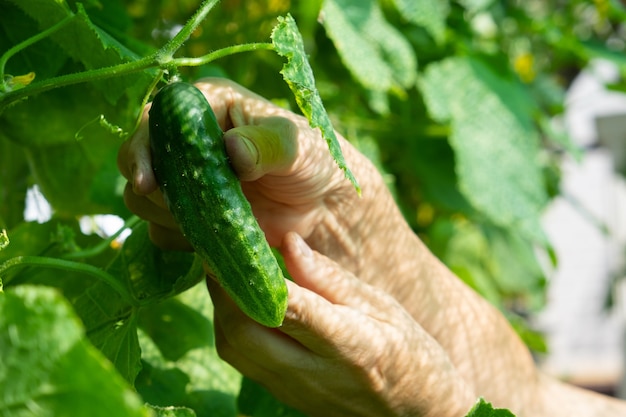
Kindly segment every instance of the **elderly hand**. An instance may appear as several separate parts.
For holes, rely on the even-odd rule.
[[[354,270],[360,268],[358,252],[362,251],[373,231],[372,225],[381,225],[377,217],[388,215],[389,209],[385,204],[375,203],[385,186],[374,166],[339,135],[339,140],[349,165],[363,186],[363,199],[359,196],[332,159],[325,142],[318,131],[310,128],[306,119],[277,106],[234,83],[224,79],[204,79],[195,84],[207,97],[223,130],[226,149],[232,165],[242,182],[242,187],[271,246],[278,246],[288,231],[296,231],[314,247],[324,253],[332,253],[334,258]],[[164,203],[152,171],[146,109],[143,120],[136,134],[122,146],[118,155],[118,165],[121,172],[129,181],[125,194],[126,205],[134,212],[151,223],[150,230],[152,240],[161,247],[174,249],[189,248]],[[385,202],[393,207],[393,200]]]
[[[328,258],[311,250],[297,234],[289,233],[281,248],[287,267],[295,282],[289,282],[289,306],[283,326],[277,329],[264,328],[244,315],[213,279],[207,281],[214,304],[216,342],[219,355],[248,377],[260,382],[279,399],[311,416],[464,416],[477,399],[460,376],[444,351],[410,316],[392,297],[366,284]]]

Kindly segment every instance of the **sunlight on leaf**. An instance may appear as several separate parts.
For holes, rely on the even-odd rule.
[[[459,3],[464,7],[471,13],[475,13],[485,9],[494,3],[494,0],[460,0]]]
[[[214,346],[213,327],[213,306],[205,286],[198,285],[172,299],[167,300],[161,304],[147,306],[140,311],[139,325],[140,327],[139,338],[141,346],[143,368],[135,382],[135,387],[145,401],[153,405],[163,407],[174,404],[192,408],[199,417],[233,417],[236,413],[236,396],[241,383],[241,375],[227,363],[220,359]]]
[[[184,407],[172,407],[174,406],[162,407],[147,405],[154,413],[155,417],[196,417],[196,413],[192,409]]]
[[[273,417],[277,416],[286,417],[306,417],[304,414],[286,405],[275,398],[268,390],[258,383],[248,378],[243,378],[239,395],[237,402],[239,412],[245,416],[262,417]]]
[[[424,27],[433,37],[437,42],[442,43],[445,37],[446,20],[449,10],[449,2],[445,0],[424,0],[420,1],[408,0],[394,0],[395,6],[403,17],[413,24]]]
[[[466,417],[515,417],[513,413],[505,409],[494,409],[492,405],[484,400],[485,399],[480,398],[474,407],[470,411]]]
[[[539,139],[532,120],[533,107],[521,84],[500,77],[489,66],[474,58],[457,56],[428,66],[420,83],[428,109],[432,117],[439,122],[451,124],[450,142],[455,152],[456,166],[460,189],[469,201],[496,224],[506,228],[515,228],[525,237],[539,243],[547,243],[540,222],[540,215],[548,200],[538,160]]]
[[[272,32],[272,41],[278,54],[288,59],[281,72],[281,73],[292,91],[301,110],[309,121],[311,127],[320,129],[324,138],[328,144],[331,155],[360,195],[360,188],[356,179],[348,167],[346,163],[333,127],[329,117],[324,107],[320,96],[315,84],[315,80],[304,49],[303,41],[295,22],[291,15],[286,16],[279,18],[279,22]]]
[[[7,232],[4,228],[0,232],[0,251],[4,249],[8,246],[10,242],[8,237]]]
[[[136,417],[150,415],[141,400],[100,353],[86,342],[81,324],[68,303],[58,292],[49,288],[22,285],[0,294],[0,345],[2,352],[0,361],[0,415],[27,415],[50,416],[73,415]]]
[[[414,84],[417,68],[417,61],[414,51],[405,37],[393,26],[386,19],[381,8],[375,0],[326,0],[323,5],[322,14],[323,18],[322,23],[328,35],[333,41],[343,62],[357,80],[366,88],[376,91],[387,91],[397,88],[409,88]]]

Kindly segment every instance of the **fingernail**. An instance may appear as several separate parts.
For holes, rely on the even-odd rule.
[[[301,255],[308,258],[308,257],[312,257],[313,254],[311,249],[307,244],[302,238],[301,236],[296,234],[295,237],[296,242],[295,242],[298,249]]]
[[[258,150],[256,146],[251,140],[244,136],[240,136],[242,142],[246,148],[252,160],[254,161],[255,165],[258,165],[260,156]]]

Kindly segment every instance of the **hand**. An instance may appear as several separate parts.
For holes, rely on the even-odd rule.
[[[477,399],[459,375],[444,351],[409,315],[392,297],[364,283],[325,256],[312,251],[296,233],[289,233],[284,239],[282,251],[287,267],[295,282],[289,282],[289,305],[283,326],[277,329],[264,328],[243,314],[215,281],[209,279],[207,283],[214,303],[216,344],[220,356],[250,378],[260,382],[279,399],[311,416],[464,416]]]
[[[365,197],[361,199],[332,159],[325,143],[318,131],[310,128],[306,119],[279,107],[230,81],[222,79],[206,79],[196,84],[208,99],[223,130],[226,149],[234,169],[242,181],[242,187],[271,246],[278,246],[288,231],[295,231],[307,239],[317,249],[325,253],[333,253],[336,258],[347,264],[356,262],[354,254],[362,248],[361,241],[367,238],[366,230],[372,223],[365,218],[379,206],[371,203],[384,185],[377,171],[368,161],[339,135],[341,146],[350,166],[362,183]],[[136,134],[121,147],[118,157],[119,170],[130,181],[124,194],[127,207],[150,222],[151,239],[158,245],[167,248],[189,248],[172,217],[166,208],[152,171],[146,109],[142,123]]]

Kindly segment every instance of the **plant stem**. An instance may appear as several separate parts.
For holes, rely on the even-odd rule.
[[[274,45],[270,43],[248,43],[246,44],[241,44],[223,48],[199,57],[189,58],[183,57],[174,59],[169,63],[179,66],[197,66],[204,65],[222,57],[238,53],[262,50],[274,50]]]
[[[11,92],[0,93],[0,114],[9,106],[26,97],[42,93],[49,90],[74,84],[89,82],[112,77],[131,74],[152,68],[159,67],[162,72],[177,66],[199,66],[230,54],[259,50],[274,50],[272,43],[250,43],[223,48],[197,58],[173,58],[173,54],[180,48],[219,0],[205,0],[197,11],[184,26],[174,37],[154,54],[145,57],[138,60],[107,67],[89,70],[71,74],[67,74],[35,82],[23,88]]]
[[[160,65],[166,64],[172,60],[174,54],[187,40],[196,29],[198,26],[208,14],[213,7],[217,4],[219,0],[205,0],[194,14],[178,33],[157,52],[157,59]]]
[[[97,278],[103,281],[109,285],[127,302],[132,305],[136,304],[131,295],[128,289],[123,286],[114,276],[101,269],[91,265],[78,262],[65,260],[54,258],[38,256],[17,256],[6,261],[0,264],[0,277],[8,271],[14,268],[22,268],[31,266],[65,270],[87,274]]]
[[[145,70],[157,66],[154,56],[149,56],[138,60],[107,67],[58,76],[33,83],[28,86],[18,90],[12,91],[0,96],[0,113],[5,108],[17,101],[28,96],[38,94],[56,88],[84,82],[89,82],[116,76],[125,75]]]
[[[50,35],[62,27],[75,17],[74,15],[70,15],[55,24],[47,29],[34,35],[12,47],[0,56],[0,82],[4,85],[4,72],[6,64],[11,57],[29,46]]]
[[[127,220],[125,221],[124,225],[113,234],[106,239],[97,244],[90,248],[83,250],[72,252],[67,254],[62,257],[65,259],[79,259],[86,258],[98,255],[108,248],[115,239],[125,230],[130,228],[131,229],[138,224],[142,220],[136,216],[132,216]]]

